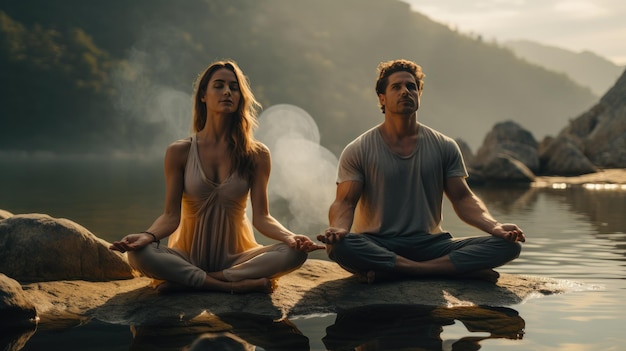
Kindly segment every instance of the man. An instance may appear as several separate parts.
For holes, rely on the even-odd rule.
[[[317,239],[326,244],[329,257],[345,269],[360,276],[368,283],[373,283],[376,279],[398,277],[449,276],[475,278],[496,282],[499,276],[493,269],[518,257],[525,238],[523,231],[515,224],[502,224],[492,217],[482,201],[472,192],[465,180],[468,175],[458,146],[454,140],[418,122],[417,117],[425,76],[420,66],[408,60],[395,60],[379,64],[376,86],[380,107],[385,117],[382,123],[366,132],[346,146],[340,157],[338,172],[336,197],[329,210],[329,228]],[[460,219],[490,234],[479,237],[456,239],[441,229],[443,193],[448,197]]]

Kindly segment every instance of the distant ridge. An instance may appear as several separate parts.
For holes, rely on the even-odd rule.
[[[188,0],[181,2],[165,0],[146,0],[102,2],[29,0],[25,1],[0,1],[0,94],[4,98],[0,106],[0,153],[41,152],[58,154],[159,155],[171,141],[189,134],[191,82],[210,61],[223,58],[234,58],[249,76],[253,88],[265,108],[278,104],[291,104],[302,108],[314,118],[320,132],[322,145],[337,154],[352,139],[382,120],[373,86],[378,62],[398,58],[412,59],[422,65],[427,76],[419,117],[421,122],[454,138],[462,138],[475,149],[493,124],[505,120],[516,121],[540,139],[547,135],[556,135],[570,119],[597,102],[598,95],[564,75],[520,59],[502,45],[460,33],[411,10],[409,5],[398,0],[255,0]]]
[[[583,86],[590,88],[595,95],[600,96],[606,93],[608,89],[612,87],[620,76],[625,68],[615,64],[607,59],[589,51],[575,52],[560,48],[541,44],[536,42],[525,40],[505,41],[504,46],[511,49],[517,56],[530,62],[536,64],[553,71],[565,74],[574,81]]]

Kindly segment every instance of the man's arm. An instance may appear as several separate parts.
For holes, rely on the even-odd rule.
[[[327,244],[331,244],[342,239],[349,231],[353,223],[355,209],[362,192],[363,186],[363,182],[353,181],[346,181],[337,185],[336,197],[329,210],[329,228],[325,231],[324,235],[319,235],[317,239]]]
[[[492,217],[484,203],[480,198],[471,191],[464,177],[452,177],[446,179],[444,190],[447,196],[451,202],[456,213],[460,219],[469,224],[492,235],[502,238],[509,241],[525,241],[525,237],[522,230],[516,225],[511,223],[502,224]]]

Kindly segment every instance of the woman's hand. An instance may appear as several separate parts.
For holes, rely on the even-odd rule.
[[[325,246],[319,245],[312,241],[308,236],[296,234],[288,237],[285,242],[291,247],[299,251],[306,252],[308,253],[320,249],[325,249]]]
[[[113,242],[109,247],[109,249],[118,251],[123,253],[127,251],[134,251],[142,248],[155,241],[152,235],[145,233],[139,233],[137,234],[129,234],[119,241]]]

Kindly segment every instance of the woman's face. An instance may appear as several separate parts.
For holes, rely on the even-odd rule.
[[[214,72],[207,85],[204,94],[200,100],[206,104],[207,112],[210,113],[229,114],[237,112],[241,98],[241,94],[238,82],[234,72],[226,68],[221,68]]]

